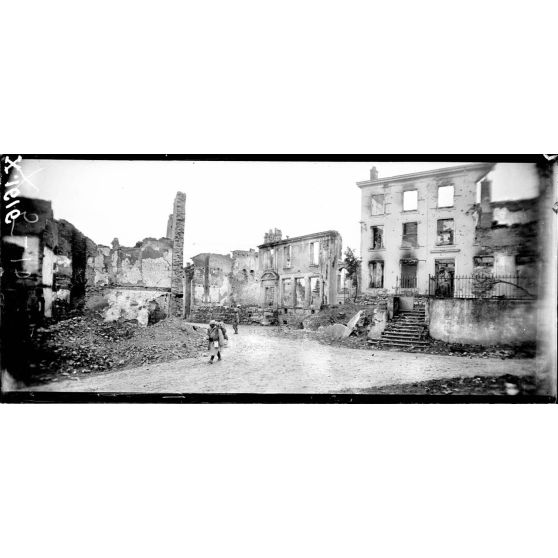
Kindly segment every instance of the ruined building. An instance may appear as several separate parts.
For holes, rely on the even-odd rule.
[[[178,192],[175,198],[173,212],[169,217],[167,225],[167,236],[158,239],[149,237],[142,240],[132,247],[120,246],[118,239],[114,239],[111,247],[98,245],[94,254],[90,254],[87,261],[87,307],[92,308],[106,308],[105,315],[107,320],[126,319],[138,319],[145,324],[147,319],[147,307],[150,301],[156,301],[158,305],[165,313],[176,316],[184,316],[183,248],[184,244],[186,194]]]
[[[248,250],[235,250],[229,255],[206,253],[198,254],[192,258],[192,263],[187,265],[185,271],[185,283],[186,315],[190,315],[191,320],[204,322],[219,314],[219,307],[236,307],[241,306],[244,321],[250,323],[260,318],[257,308],[259,304],[259,284],[258,253],[253,249]]]
[[[211,319],[230,321],[234,307],[239,307],[241,323],[276,323],[279,315],[304,315],[331,304],[337,304],[340,298],[346,297],[344,280],[340,271],[342,242],[339,233],[331,231],[284,239],[280,230],[276,229],[264,234],[264,244],[260,245],[258,253],[252,249],[247,251],[235,250],[229,255],[202,253],[192,258],[192,263],[185,269],[186,283],[185,290],[190,319],[197,322],[205,322]]]
[[[5,300],[18,305],[39,307],[41,317],[56,317],[56,309],[59,304],[78,306],[85,301],[87,278],[86,268],[88,255],[95,253],[96,245],[68,221],[54,219],[51,202],[38,199],[20,197],[18,206],[21,214],[11,225],[2,220],[2,292]]]
[[[369,181],[357,183],[362,193],[361,247],[362,251],[361,284],[362,298],[379,307],[381,298],[385,299],[388,312],[384,330],[378,332],[384,345],[417,346],[427,343],[416,331],[428,332],[431,338],[446,342],[472,344],[518,344],[535,342],[537,335],[537,300],[541,270],[539,228],[541,178],[536,165],[525,163],[477,163],[380,179],[374,168]],[[499,201],[491,197],[494,190],[509,198]]]
[[[376,295],[383,292],[405,294],[428,293],[430,278],[441,273],[470,275],[474,268],[474,255],[475,223],[469,211],[475,205],[477,182],[490,171],[492,164],[478,163],[384,178],[380,178],[374,167],[369,180],[356,183],[361,190],[361,252],[362,256],[361,291],[370,295]]]
[[[2,257],[3,269],[2,290],[7,300],[18,291],[17,299],[23,304],[38,305],[41,317],[59,318],[72,309],[102,311],[105,318],[110,321],[118,318],[147,320],[147,307],[150,301],[157,301],[164,313],[183,316],[183,254],[185,211],[185,194],[177,193],[170,226],[167,231],[169,238],[147,238],[132,247],[122,247],[116,238],[110,247],[96,244],[66,220],[54,220],[51,202],[33,198],[19,198],[20,217],[9,226],[3,221],[2,242]]]
[[[495,178],[497,181],[500,168],[498,164],[479,181],[479,190],[477,202],[471,211],[475,224],[473,267],[474,273],[481,278],[486,275],[504,277],[508,278],[513,284],[513,288],[495,285],[490,287],[490,294],[498,295],[500,291],[509,296],[527,294],[537,295],[537,278],[539,271],[537,265],[539,254],[538,226],[540,205],[538,198],[501,201],[491,201],[491,191]],[[525,179],[537,182],[536,168],[531,166],[532,176],[527,175],[524,168]],[[478,281],[477,289],[483,289],[482,281]],[[508,163],[507,167],[518,167]]]
[[[342,239],[337,231],[329,231],[282,239],[281,230],[276,229],[265,234],[263,244],[259,246],[260,303],[263,307],[276,309],[280,314],[303,315],[329,305],[338,303],[338,273],[342,258]]]

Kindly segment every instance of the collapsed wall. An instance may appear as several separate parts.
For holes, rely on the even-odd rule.
[[[22,215],[9,226],[3,221],[2,240],[3,257],[2,267],[6,273],[3,281],[2,288],[6,298],[17,297],[17,304],[26,306],[26,313],[35,314],[33,321],[43,317],[52,318],[59,317],[60,309],[82,308],[84,302],[87,279],[86,264],[88,257],[96,251],[96,244],[68,221],[54,219],[51,201],[21,197],[19,207]]]
[[[539,248],[540,241],[538,233],[539,223],[539,198],[495,202],[490,199],[490,182],[482,182],[481,187],[481,201],[473,208],[475,224],[474,254],[473,259],[475,276],[506,276],[518,286],[518,292],[528,292],[535,295],[537,291]]]
[[[259,306],[260,280],[258,269],[258,253],[253,249],[249,250],[236,250],[230,254],[202,253],[192,257],[192,263],[187,265],[185,269],[185,303],[187,310],[186,315],[190,315],[192,320],[196,315],[202,321],[211,314],[211,307],[239,307],[254,308]]]
[[[87,263],[87,309],[103,311],[106,321],[113,321],[121,318],[127,320],[136,319],[143,325],[147,325],[151,310],[157,309],[168,315],[183,316],[183,253],[185,218],[185,194],[178,191],[174,203],[173,212],[169,217],[167,225],[167,236],[158,239],[151,237],[145,238],[132,247],[121,246],[117,238],[112,241],[112,247],[101,245],[97,246],[95,254],[89,256]]]

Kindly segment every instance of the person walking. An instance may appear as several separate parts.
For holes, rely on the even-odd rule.
[[[234,309],[233,319],[232,323],[235,335],[236,334],[238,334],[238,329],[240,317],[239,315],[240,313],[239,307]]]
[[[210,358],[209,363],[212,364],[215,356],[217,356],[218,360],[222,360],[221,351],[225,343],[228,338],[223,323],[218,323],[214,320],[209,321],[208,337]]]

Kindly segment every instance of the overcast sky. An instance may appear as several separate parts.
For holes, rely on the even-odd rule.
[[[201,252],[227,253],[236,249],[246,250],[262,243],[265,231],[276,227],[291,237],[332,229],[339,231],[343,238],[343,245],[359,250],[360,236],[360,192],[355,182],[369,179],[372,165],[377,167],[380,177],[385,177],[464,163],[395,163],[383,162],[373,163],[231,162],[26,160],[24,170],[38,190],[27,189],[24,193],[52,201],[55,218],[68,220],[96,243],[109,245],[116,236],[122,245],[132,246],[138,241],[150,236],[158,238],[166,235],[166,227],[176,191],[184,191],[187,197],[186,211],[185,261]]]

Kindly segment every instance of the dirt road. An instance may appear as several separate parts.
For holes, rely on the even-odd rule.
[[[532,374],[535,370],[535,359],[472,359],[449,356],[383,351],[361,350],[323,345],[312,339],[293,339],[274,334],[262,327],[241,327],[239,335],[230,334],[229,348],[225,349],[223,361],[209,365],[206,359],[187,359],[71,379],[60,380],[31,388],[35,391],[126,392],[159,393],[331,393],[348,390],[462,376],[515,374],[519,375]]]

